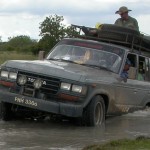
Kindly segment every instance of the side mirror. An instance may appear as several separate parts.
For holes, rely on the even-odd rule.
[[[45,51],[39,51],[38,58],[39,60],[43,60],[45,57]]]

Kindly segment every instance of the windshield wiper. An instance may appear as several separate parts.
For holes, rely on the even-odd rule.
[[[68,62],[78,64],[77,62],[71,60],[63,59],[59,58],[61,59],[50,58],[49,60],[60,61]]]
[[[82,65],[91,67],[96,68],[102,69],[113,72],[113,71],[106,67],[102,66],[95,65],[91,64],[80,64]]]
[[[97,68],[99,68],[99,66],[91,64],[80,64],[80,65],[92,67]]]

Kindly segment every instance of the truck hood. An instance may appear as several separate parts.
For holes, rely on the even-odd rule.
[[[72,80],[81,81],[89,80],[94,79],[94,81],[99,80],[108,81],[108,77],[109,79],[111,77],[112,80],[112,76],[117,76],[117,74],[113,73],[113,72],[102,69],[94,68],[81,65],[68,62],[59,61],[45,60],[26,61],[20,60],[12,60],[8,61],[4,64],[6,67],[15,68],[19,70],[35,73],[48,76],[48,75],[51,76],[65,78]]]

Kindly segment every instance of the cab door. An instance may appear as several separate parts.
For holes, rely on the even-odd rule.
[[[144,105],[144,102],[149,99],[150,99],[150,81],[149,83],[146,79],[146,73],[149,72],[149,67],[146,65],[149,65],[148,60],[148,58],[147,58],[133,54],[128,54],[127,58],[131,61],[132,65],[132,66],[135,70],[135,74],[127,79],[126,82],[122,80],[122,81],[119,82],[116,88],[116,100],[117,104],[122,105],[127,105],[132,107],[136,106],[138,107]],[[143,63],[143,67],[145,70],[145,76],[144,80],[138,80],[139,67],[139,63],[141,60],[145,63]]]

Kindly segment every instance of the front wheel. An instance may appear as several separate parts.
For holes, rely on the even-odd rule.
[[[95,96],[92,100],[88,105],[85,110],[84,113],[83,117],[85,121],[88,126],[97,126],[102,124],[105,120],[105,107],[104,100],[101,96],[97,95],[99,96]]]

